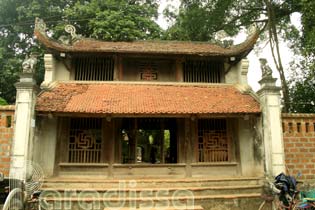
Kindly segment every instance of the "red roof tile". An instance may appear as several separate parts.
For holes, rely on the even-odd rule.
[[[137,114],[144,114],[148,115],[161,114],[170,114],[174,115],[187,114],[207,114],[238,113],[260,113],[260,108],[259,104],[250,94],[241,93],[234,85],[203,85],[165,84],[141,84],[119,83],[58,83],[55,87],[40,94],[37,101],[36,110],[40,112],[77,113],[106,114],[120,115]]]

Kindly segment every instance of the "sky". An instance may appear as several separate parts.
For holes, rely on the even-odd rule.
[[[261,73],[259,61],[259,58],[266,58],[270,67],[272,68],[273,72],[273,77],[278,78],[276,85],[280,86],[281,85],[279,77],[279,73],[277,71],[272,58],[271,53],[270,46],[263,42],[264,49],[257,54],[254,50],[246,57],[249,61],[248,81],[249,85],[253,88],[254,91],[257,91],[261,88],[258,82],[261,78]],[[174,7],[178,8],[180,1],[178,0],[160,0],[159,15],[157,22],[164,30],[169,26],[169,23],[164,19],[162,14],[165,7],[169,4],[173,5]],[[280,51],[282,58],[284,69],[289,68],[290,62],[294,59],[293,54],[287,46],[287,44],[282,42],[280,45]],[[290,17],[291,21],[297,28],[301,28],[300,19],[300,14],[295,13]],[[246,33],[241,33],[235,37],[235,44],[243,42],[247,37]]]

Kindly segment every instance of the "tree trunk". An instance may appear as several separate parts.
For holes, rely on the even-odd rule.
[[[265,3],[267,8],[267,13],[269,22],[268,23],[269,36],[269,40],[271,48],[272,56],[278,72],[279,72],[283,97],[283,112],[288,112],[290,103],[289,91],[287,82],[285,76],[283,67],[282,62],[279,46],[278,34],[277,33],[275,16],[274,9],[272,2],[272,0],[264,0]]]

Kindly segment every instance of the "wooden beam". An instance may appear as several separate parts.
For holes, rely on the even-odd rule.
[[[182,82],[184,81],[183,74],[183,64],[184,60],[183,58],[179,58],[177,59],[176,60],[175,64],[176,80],[178,82]]]
[[[192,152],[191,137],[191,122],[190,118],[186,118],[185,121],[185,151],[186,169],[186,177],[190,177],[192,176],[191,159]]]

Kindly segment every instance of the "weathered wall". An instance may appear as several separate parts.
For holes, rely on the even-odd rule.
[[[142,81],[146,79],[141,79],[141,73],[143,73],[148,70],[153,74],[157,73],[156,74],[156,78],[151,81],[157,81],[174,82],[176,81],[175,60],[167,59],[153,59],[148,62],[148,61],[142,62],[145,60],[141,59],[130,59],[127,58],[123,59],[123,65],[122,80],[125,81]]]
[[[55,118],[41,117],[42,118],[37,118],[37,126],[35,132],[34,144],[33,151],[34,149],[33,156],[33,161],[41,166],[44,173],[44,175],[48,177],[53,175],[54,171],[55,163],[55,154],[57,142],[57,119]]]
[[[11,145],[13,137],[14,111],[14,106],[0,106],[0,172],[4,173],[5,177],[9,175],[10,161],[10,153]]]
[[[315,114],[282,114],[283,124],[283,132],[285,151],[285,157],[286,165],[290,173],[293,175],[300,173],[298,172],[302,173],[302,179],[315,179]]]
[[[238,133],[239,157],[241,174],[244,176],[263,176],[264,172],[263,161],[261,152],[262,150],[262,140],[258,132],[258,123],[256,117],[249,117],[248,119],[238,118],[236,121],[236,125]]]
[[[282,120],[285,154],[286,165],[289,171],[293,176],[300,172],[302,173],[302,179],[315,179],[315,114],[282,114]],[[14,113],[14,106],[0,106],[0,171],[4,173],[7,177],[9,173],[10,155],[11,144],[13,137]],[[52,146],[44,147],[44,137],[41,141],[43,147],[48,149]],[[50,174],[53,167],[49,167],[49,172]],[[49,138],[45,141],[49,143]],[[40,136],[39,133],[36,134]]]

